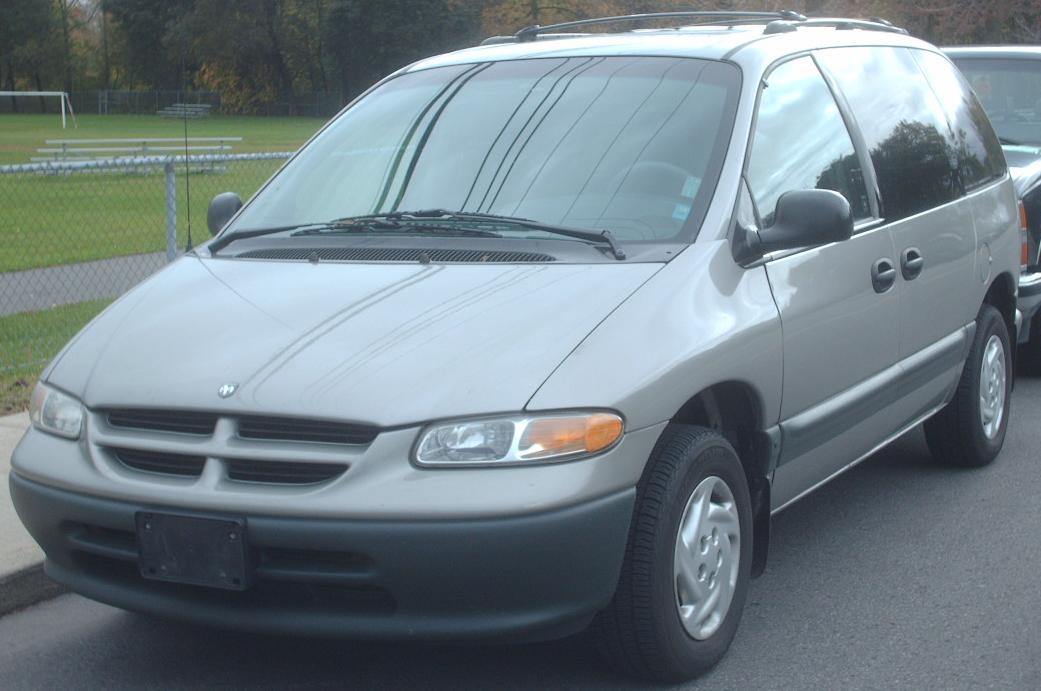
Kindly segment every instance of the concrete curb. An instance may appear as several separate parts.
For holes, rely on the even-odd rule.
[[[0,579],[0,617],[15,611],[58,596],[66,592],[64,587],[54,582],[45,574],[43,564],[38,563],[19,570]]]
[[[0,418],[0,616],[61,594],[65,590],[45,576],[43,565],[44,554],[25,530],[16,514],[9,492],[8,474],[10,470],[10,457],[16,445],[30,424],[27,413],[21,413]]]

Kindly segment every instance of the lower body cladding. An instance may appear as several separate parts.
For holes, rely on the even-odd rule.
[[[455,520],[362,520],[226,514],[193,511],[94,497],[45,485],[11,472],[10,489],[19,517],[47,554],[45,569],[51,578],[80,594],[121,608],[209,625],[277,633],[376,638],[535,640],[563,636],[582,630],[612,598],[623,560],[636,490],[624,490],[572,506],[519,517]],[[189,516],[240,521],[246,538],[244,589],[230,590],[152,580],[141,575],[140,515]]]

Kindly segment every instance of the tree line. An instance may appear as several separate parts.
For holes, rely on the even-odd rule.
[[[318,92],[337,94],[345,102],[384,75],[422,57],[475,44],[488,35],[512,33],[524,26],[607,15],[688,9],[795,10],[818,16],[884,17],[937,44],[994,43],[1041,43],[1041,3],[1035,0],[732,0],[698,2],[670,0],[1,0],[0,5],[0,90],[206,90],[220,92],[225,110],[252,113],[265,104],[292,101],[296,96]]]

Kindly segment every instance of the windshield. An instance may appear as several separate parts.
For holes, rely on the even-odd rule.
[[[693,238],[713,193],[731,131],[739,86],[738,69],[723,63],[692,59],[637,57],[590,57],[510,61],[442,67],[404,74],[383,84],[338,118],[307,146],[239,216],[230,232],[313,223],[363,215],[429,209],[496,214],[581,229],[610,230],[619,241],[671,242]]]
[[[1041,146],[1041,60],[982,58],[959,58],[954,61],[965,75],[976,93],[1003,143]]]

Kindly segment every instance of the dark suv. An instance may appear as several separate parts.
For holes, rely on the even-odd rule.
[[[1024,316],[1024,324],[1019,336],[1020,343],[1026,345],[1024,352],[1034,372],[1041,371],[1041,252],[1041,46],[974,46],[944,48],[946,52],[966,76],[987,112],[1001,142],[1018,195],[1022,203],[1022,223],[1027,230],[1021,258],[1022,272],[1019,284],[1018,305]]]

